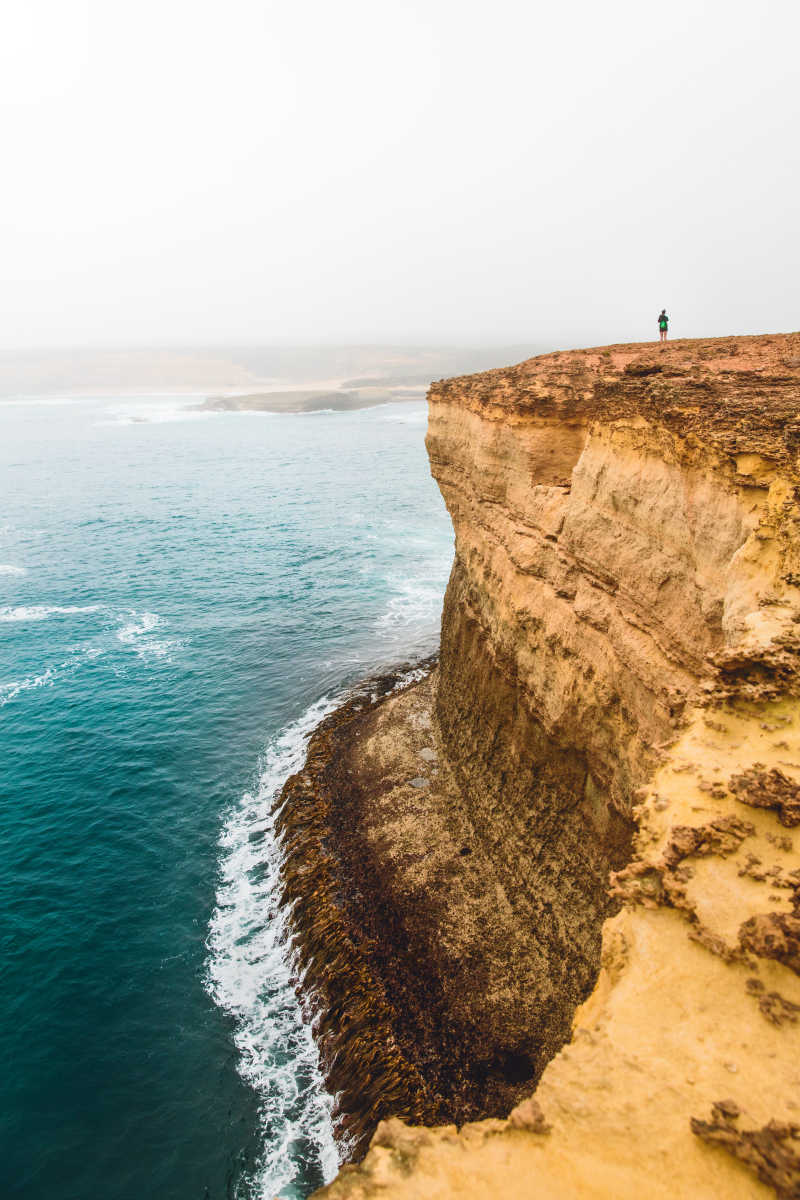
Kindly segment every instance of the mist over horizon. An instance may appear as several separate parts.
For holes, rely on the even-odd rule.
[[[412,0],[397,10],[359,0],[291,7],[249,0],[228,4],[143,1],[133,13],[118,0],[32,0],[7,15],[0,55],[0,93],[6,186],[0,199],[0,348],[7,351],[54,347],[201,348],[261,344],[530,345],[561,348],[652,339],[657,311],[667,306],[675,338],[796,329],[800,244],[795,234],[798,175],[796,52],[800,11],[786,0],[756,8],[739,0],[698,5],[678,0],[665,13],[623,0],[601,7],[572,2],[553,11],[502,0],[492,7]]]
[[[435,378],[472,373],[528,358],[551,347],[529,344],[466,347],[397,345],[257,345],[245,346],[133,348],[58,348],[0,353],[0,401],[32,396],[146,392],[225,394],[274,391],[303,384],[341,391],[366,388],[376,400],[375,388],[408,388],[412,391],[383,393],[383,400],[420,398],[419,388],[426,388]]]

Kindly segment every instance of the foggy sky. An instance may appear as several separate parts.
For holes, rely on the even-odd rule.
[[[79,344],[184,344],[299,341],[540,342],[563,346],[654,338],[656,314],[667,305],[674,337],[800,329],[798,198],[800,194],[800,7],[795,0],[555,3],[532,0],[214,0],[26,0],[4,9],[0,39],[0,345],[7,348]]]

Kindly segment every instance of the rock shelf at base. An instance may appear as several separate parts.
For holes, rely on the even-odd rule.
[[[338,1115],[343,1132],[359,1146],[384,1115],[401,1115],[426,1122],[465,1121],[487,1114],[503,1116],[527,1093],[567,1034],[574,1005],[587,994],[591,978],[576,962],[573,982],[559,962],[559,987],[552,986],[555,966],[530,928],[535,871],[526,888],[511,891],[470,818],[441,739],[435,705],[438,671],[433,667],[424,679],[373,701],[366,687],[324,722],[312,740],[305,769],[286,783],[280,825],[285,853],[285,900],[294,905],[297,942],[308,985],[318,1001],[316,1032],[332,1091],[339,1094]],[[602,888],[609,862],[591,863],[574,845],[575,861],[590,874],[596,893],[590,900],[605,914],[613,907]],[[628,862],[629,838],[622,838],[616,866]],[[564,881],[575,888],[575,871],[564,870]],[[569,961],[569,948],[559,940],[557,952]]]

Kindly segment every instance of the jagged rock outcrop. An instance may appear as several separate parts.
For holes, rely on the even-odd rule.
[[[430,393],[429,454],[455,528],[457,553],[444,607],[440,667],[421,684],[359,709],[304,781],[307,796],[348,814],[295,844],[293,896],[318,845],[330,856],[324,911],[340,922],[344,960],[367,973],[361,1019],[385,1052],[381,1066],[391,1099],[361,1108],[360,1134],[379,1116],[436,1122],[430,1131],[384,1120],[362,1165],[345,1169],[325,1193],[333,1198],[502,1195],[551,1196],[799,1195],[800,847],[791,833],[800,813],[800,492],[800,335],[622,347],[545,356],[512,368],[435,384]],[[320,988],[331,1070],[358,1058],[341,995],[337,1028],[335,971],[314,970],[320,954],[305,951],[310,981]],[[292,825],[296,783],[289,782],[285,820]],[[356,1087],[342,1105],[359,1107]]]

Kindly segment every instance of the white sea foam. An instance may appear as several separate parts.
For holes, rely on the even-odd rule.
[[[385,612],[378,618],[377,625],[379,629],[427,625],[434,618],[442,600],[442,590],[438,583],[433,584],[421,579],[394,580],[395,594],[389,599]]]
[[[184,644],[180,639],[160,636],[166,622],[157,613],[132,610],[118,610],[99,604],[80,606],[34,605],[11,607],[0,607],[0,623],[34,622],[85,614],[102,613],[102,629],[93,631],[105,644],[71,649],[69,658],[30,676],[0,684],[0,708],[24,691],[51,686],[83,664],[107,653],[111,647],[107,642],[112,635],[108,628],[110,623],[117,622],[116,639],[122,646],[133,651],[143,663],[148,664],[158,660],[168,663],[172,662],[172,654]]]
[[[175,403],[176,397],[161,397],[157,399],[144,400],[140,399],[110,406],[105,409],[105,416],[94,423],[99,426],[118,426],[153,425],[189,421],[202,421],[219,415],[217,411],[197,409],[198,401],[202,399],[202,395],[182,396],[183,403]]]
[[[30,605],[28,606],[0,607],[0,622],[40,621],[55,617],[96,612],[100,606],[96,605],[80,606]]]
[[[139,613],[135,611],[127,613],[127,618],[117,633],[118,640],[126,644],[135,644],[143,637],[158,627],[163,623],[161,618],[157,614],[150,612]]]
[[[64,617],[102,612],[106,620],[116,621],[118,625],[116,636],[118,641],[131,649],[144,661],[161,659],[171,661],[171,654],[182,646],[182,639],[163,637],[163,631],[166,621],[154,612],[129,609],[117,610],[106,605],[39,605],[7,606],[0,607],[0,623],[35,622]]]
[[[437,627],[440,617],[444,591],[452,562],[452,551],[449,547],[440,554],[426,559],[422,569],[413,575],[390,574],[387,579],[392,591],[384,611],[377,619],[375,627],[379,634],[409,645],[416,634],[425,635]]]
[[[51,686],[60,672],[59,668],[50,667],[39,675],[27,677],[20,680],[12,681],[0,685],[0,708],[8,703],[22,692],[46,686]]]
[[[70,674],[84,663],[92,661],[105,653],[102,649],[94,647],[73,653],[68,659],[61,663],[47,668],[39,674],[26,677],[20,680],[11,681],[0,685],[0,708],[4,706],[22,693],[34,689],[53,686],[58,679]]]
[[[256,791],[246,793],[225,823],[220,842],[219,885],[209,931],[206,988],[216,1003],[234,1017],[239,1073],[258,1094],[263,1153],[251,1182],[254,1196],[296,1196],[298,1166],[291,1148],[300,1144],[310,1146],[326,1182],[335,1174],[340,1160],[331,1122],[332,1098],[325,1090],[315,1045],[294,990],[287,915],[278,903],[281,854],[274,828],[273,802],[286,778],[302,766],[307,738],[321,719],[339,703],[324,697],[281,733],[266,751]]]
[[[131,610],[121,615],[121,624],[116,635],[119,642],[131,648],[142,660],[162,659],[170,662],[173,651],[181,647],[182,643],[179,639],[152,636],[156,630],[162,630],[165,624],[165,620],[156,613]]]
[[[27,574],[27,569],[23,567],[10,564],[0,564],[0,575],[21,576]]]
[[[428,420],[428,414],[427,405],[421,408],[414,407],[410,407],[408,411],[392,411],[381,414],[381,418],[386,421],[400,423],[417,426],[422,426],[426,424]]]

